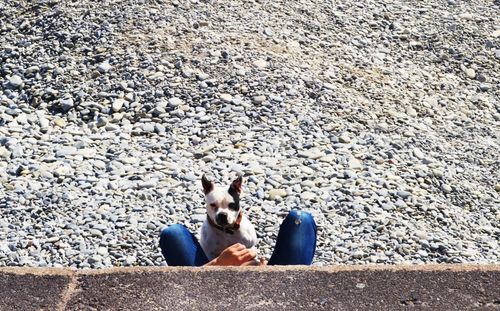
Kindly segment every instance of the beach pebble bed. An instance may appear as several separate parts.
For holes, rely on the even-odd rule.
[[[315,264],[499,263],[500,183],[500,1],[416,1],[334,1],[116,0],[94,1],[0,1],[0,266],[99,268],[115,266],[165,266],[158,244],[158,234],[167,224],[180,223],[197,233],[206,216],[200,179],[203,174],[226,186],[239,174],[246,176],[241,206],[258,231],[260,255],[270,257],[282,218],[293,208],[312,212],[319,229]]]

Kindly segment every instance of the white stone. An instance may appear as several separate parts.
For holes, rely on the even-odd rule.
[[[451,193],[452,191],[451,185],[450,187],[448,184],[442,184],[442,186],[441,187],[444,193]]]
[[[119,112],[122,108],[126,100],[119,98],[114,101],[112,105],[112,110],[115,112]]]
[[[264,60],[260,59],[255,61],[254,60],[253,65],[256,67],[262,69],[268,67],[268,62]]]
[[[177,107],[185,103],[184,102],[182,99],[175,97],[168,99],[169,106],[170,105],[172,107]]]
[[[425,155],[423,153],[419,148],[414,148],[413,151],[413,155],[418,159],[423,159]]]
[[[347,133],[344,133],[339,136],[339,141],[342,143],[346,143],[346,144],[351,142],[351,140]]]
[[[104,62],[98,65],[98,69],[101,73],[105,73],[109,72],[112,68],[112,67],[109,63],[109,62],[105,61],[107,62]]]
[[[230,94],[224,93],[225,94],[220,94],[219,98],[223,101],[226,102],[231,102],[233,98],[234,97]]]
[[[468,77],[472,79],[474,79],[476,77],[476,73],[474,69],[470,68],[467,68],[465,71],[465,72],[467,76]]]
[[[285,197],[287,195],[287,191],[284,189],[273,189],[268,192],[269,199],[274,200],[281,197]]]

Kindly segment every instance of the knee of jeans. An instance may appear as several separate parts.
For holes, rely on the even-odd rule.
[[[160,234],[160,240],[164,239],[168,239],[181,235],[186,229],[183,225],[179,224],[173,224],[162,230],[162,231]]]
[[[315,223],[313,217],[310,213],[303,211],[295,210],[291,210],[287,218],[289,218],[296,223],[308,223],[313,224]]]

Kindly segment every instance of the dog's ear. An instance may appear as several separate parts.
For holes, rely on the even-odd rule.
[[[202,184],[205,195],[206,194],[210,193],[213,190],[214,186],[212,182],[207,179],[205,175],[203,175],[202,178]]]
[[[242,191],[242,185],[243,179],[241,175],[240,175],[231,183],[230,187],[234,189],[239,193],[243,192]]]

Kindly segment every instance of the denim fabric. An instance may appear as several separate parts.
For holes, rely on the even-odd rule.
[[[184,226],[179,224],[174,224],[163,230],[160,235],[160,246],[163,255],[166,261],[169,266],[202,266],[209,262],[201,246],[194,235]]]
[[[311,214],[302,211],[292,210],[285,219],[281,225],[273,253],[267,265],[309,265],[312,263],[316,247],[316,238],[317,228],[314,220]]]
[[[278,235],[274,251],[269,261],[268,265],[311,265],[314,256],[316,245],[316,236],[317,230],[315,222],[311,214],[302,211],[292,210],[287,216],[281,225]],[[163,255],[166,261],[169,266],[201,266],[209,262],[199,243],[194,236],[185,226],[177,224],[168,227],[161,232],[160,237],[160,246]]]

